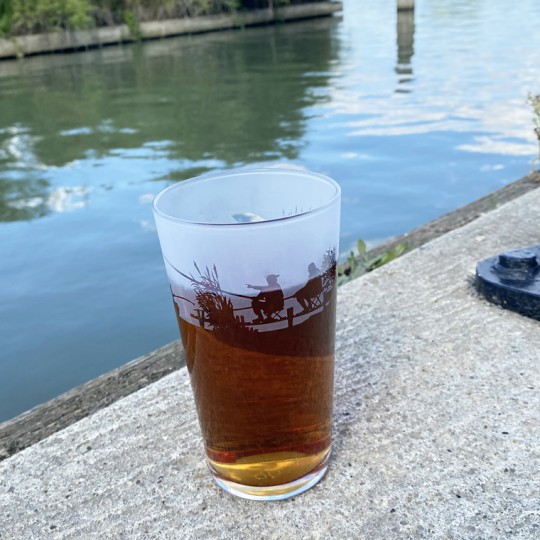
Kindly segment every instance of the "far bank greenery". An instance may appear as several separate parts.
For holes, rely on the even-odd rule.
[[[131,28],[137,26],[138,22],[145,21],[230,13],[235,11],[277,7],[281,5],[309,3],[315,0],[0,0],[0,37],[4,37],[62,30],[74,30],[127,23]]]
[[[533,115],[534,129],[539,145],[539,149],[538,158],[535,160],[536,164],[540,165],[540,95],[534,95],[530,94],[528,98],[529,103],[532,107],[533,111]]]

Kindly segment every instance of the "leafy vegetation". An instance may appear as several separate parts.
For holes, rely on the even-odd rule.
[[[367,249],[365,242],[361,238],[357,243],[357,253],[351,251],[347,261],[338,267],[338,285],[340,285],[384,265],[400,256],[409,249],[408,243],[404,242],[376,256],[371,256]]]
[[[540,164],[540,95],[532,96],[534,95],[529,95],[528,100],[531,105],[533,109],[533,115],[534,113],[533,121],[535,125],[535,132],[538,139],[539,145],[539,155],[537,161]]]
[[[140,21],[156,20],[233,12],[233,11],[271,7],[292,3],[307,3],[314,0],[0,0],[0,36],[9,36],[60,30],[72,30],[98,26],[105,26],[126,23],[135,36]]]
[[[0,27],[4,34],[12,35],[46,31],[63,28],[67,29],[84,28],[90,25],[91,21],[90,14],[92,5],[89,0],[6,0],[0,16]]]

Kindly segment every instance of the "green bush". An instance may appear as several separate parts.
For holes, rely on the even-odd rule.
[[[16,35],[66,29],[80,29],[95,26],[104,26],[127,23],[133,31],[138,27],[138,23],[142,21],[187,17],[232,12],[236,10],[245,10],[272,7],[293,3],[307,3],[315,0],[0,0],[0,35]]]
[[[94,8],[93,14],[96,25],[120,24],[126,20],[126,13],[131,13],[134,18],[139,21],[157,20],[171,18],[191,17],[201,15],[229,12],[237,9],[242,6],[240,0],[91,0]]]
[[[9,32],[18,34],[29,33],[59,29],[74,29],[88,27],[91,23],[90,13],[92,8],[91,0],[10,0],[10,6],[11,14]]]
[[[12,25],[12,5],[10,1],[5,1],[0,3],[0,37],[8,34],[9,31]]]

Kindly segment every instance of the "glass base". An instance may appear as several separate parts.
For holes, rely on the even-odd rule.
[[[306,491],[318,483],[320,479],[324,476],[328,468],[330,454],[329,450],[323,461],[312,471],[300,478],[284,484],[269,486],[254,486],[246,485],[222,478],[217,472],[210,467],[214,479],[219,486],[226,491],[234,495],[242,498],[251,500],[272,501],[282,500],[290,498]]]

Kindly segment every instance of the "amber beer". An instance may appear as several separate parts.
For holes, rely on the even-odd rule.
[[[327,292],[324,307],[301,323],[272,331],[252,333],[230,332],[222,334],[190,323],[179,316],[178,321],[209,463],[218,480],[258,487],[273,486],[290,483],[309,474],[315,475],[327,463],[331,442],[334,348],[335,282],[333,289]]]
[[[155,220],[185,352],[200,425],[210,469],[217,484],[232,495],[255,500],[281,500],[301,493],[320,481],[328,468],[331,440],[336,290],[336,260],[338,252],[340,213],[340,187],[329,177],[303,170],[271,168],[267,169],[245,169],[202,176],[170,185],[155,198],[153,206]]]

